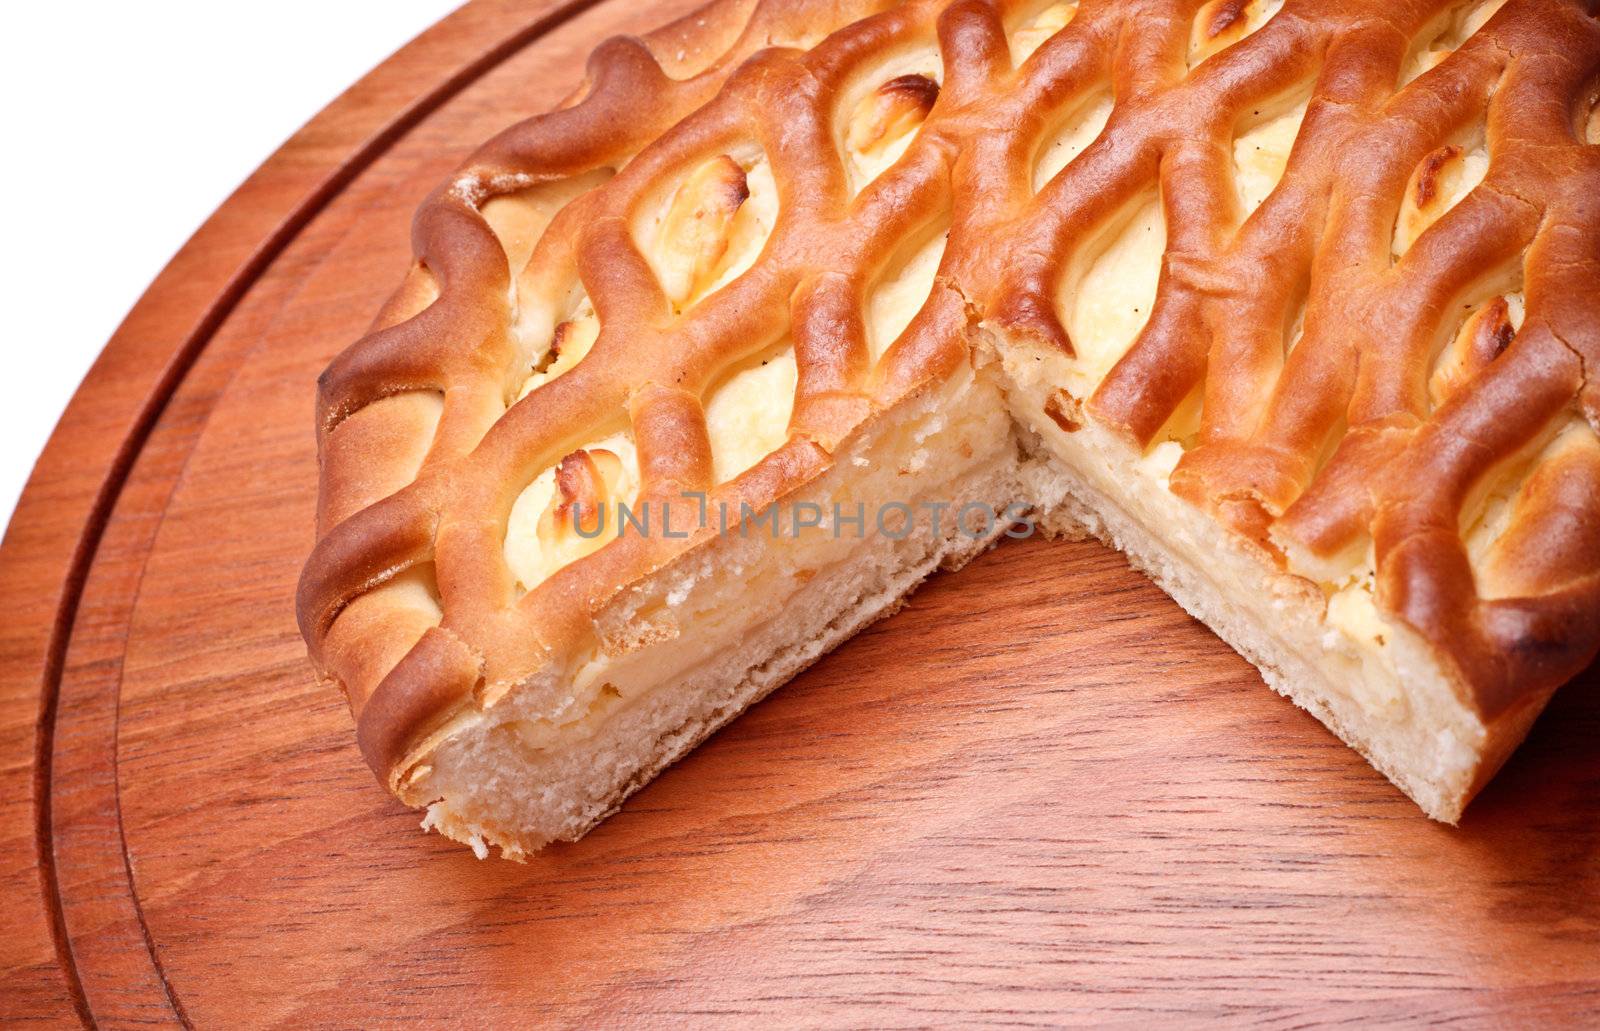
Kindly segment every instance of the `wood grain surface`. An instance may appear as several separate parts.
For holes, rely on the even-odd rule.
[[[1090,544],[1009,543],[958,573],[936,576],[900,615],[865,632],[666,773],[588,838],[516,867],[417,833],[417,816],[385,797],[359,758],[343,700],[314,684],[292,616],[293,583],[310,545],[315,486],[311,402],[315,374],[365,326],[407,263],[409,212],[478,140],[561,97],[598,39],[665,21],[695,1],[474,0],[340,97],[246,183],[177,256],[105,349],[43,455],[0,550],[8,618],[0,623],[0,878],[7,899],[0,949],[0,1016],[14,1022],[216,1027],[438,1025],[924,1026],[1219,1021],[1284,1026],[1330,1023],[1594,1023],[1600,1001],[1600,680],[1593,671],[1560,693],[1522,750],[1455,829],[1434,824],[1309,717],[1266,690],[1253,670],[1111,552]]]

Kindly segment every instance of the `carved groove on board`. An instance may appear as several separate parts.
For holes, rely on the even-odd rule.
[[[109,460],[64,578],[64,590],[51,630],[40,686],[41,702],[34,765],[38,804],[34,829],[43,891],[48,907],[58,962],[67,980],[77,1014],[87,1027],[97,1024],[97,1013],[80,971],[69,930],[69,918],[59,890],[53,805],[56,727],[65,661],[85,588],[103,537],[137,458],[190,370],[228,317],[289,245],[357,177],[428,116],[509,58],[605,0],[557,0],[398,112],[300,200],[240,266],[204,312],[191,334],[178,345],[157,383],[139,408],[130,431]],[[132,884],[117,795],[115,777],[106,789],[121,851],[110,877],[131,904],[151,971],[165,998],[143,1002],[165,1002],[175,1022],[192,1026],[162,969]],[[117,721],[113,713],[104,749],[116,771]],[[139,1006],[136,1000],[118,999],[119,1007]],[[127,995],[130,986],[123,984],[118,994]],[[425,40],[406,47],[428,46]]]

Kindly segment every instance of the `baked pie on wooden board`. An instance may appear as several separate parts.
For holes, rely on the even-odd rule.
[[[956,569],[1022,521],[1041,531],[1111,543],[1412,797],[1429,817],[1452,823],[1524,736],[1555,687],[1587,665],[1600,643],[1600,395],[1587,370],[1600,365],[1600,19],[1573,1],[1210,0],[1206,2],[723,2],[643,39],[613,40],[593,52],[583,86],[556,110],[505,130],[442,184],[416,214],[414,267],[369,334],[333,360],[319,384],[320,540],[300,587],[300,621],[319,669],[350,698],[364,755],[382,781],[446,836],[512,857],[583,834],[665,766],[867,623],[891,612],[935,568]]]
[[[3,769],[11,908],[0,954],[3,1013],[225,1025],[494,1017],[574,1023],[660,1019],[736,1024],[1142,1020],[1187,1013],[1263,1020],[1562,1017],[1592,1012],[1600,950],[1600,763],[1592,672],[1555,695],[1528,742],[1453,828],[1436,823],[1112,550],[1091,541],[1010,540],[920,587],[899,614],[869,628],[693,752],[584,838],[501,864],[416,830],[417,817],[371,783],[339,693],[309,679],[291,600],[318,507],[308,403],[318,374],[363,331],[412,253],[409,216],[481,139],[563,101],[598,43],[693,12],[693,5],[472,3],[390,62],[307,127],[209,223],[134,311],[70,409],[10,529],[0,569],[11,585],[0,715],[13,763]],[[752,275],[781,283],[808,261],[876,270],[866,281],[823,277],[779,313],[749,294],[753,354],[713,378],[701,403],[716,484],[771,439],[753,398],[787,395],[817,434],[859,419],[860,389],[803,390],[815,369],[852,360],[792,327],[853,284],[871,368],[945,369],[929,388],[864,374],[907,398],[871,410],[866,466],[834,458],[803,487],[872,490],[877,461],[943,416],[906,478],[942,476],[996,502],[1017,486],[1103,504],[1109,490],[1160,481],[1187,509],[1124,509],[1130,525],[1102,528],[1137,554],[1136,525],[1175,541],[1171,511],[1202,512],[1233,547],[1299,561],[1280,520],[1258,526],[1246,493],[1218,515],[1201,488],[1254,468],[1265,507],[1282,450],[1213,461],[1169,419],[1133,471],[1067,450],[1112,447],[1110,392],[1085,390],[1123,337],[1182,345],[1188,326],[1284,366],[1234,364],[1279,383],[1335,329],[1357,350],[1405,340],[1428,318],[1454,322],[1426,297],[1359,318],[1358,245],[1330,256],[1311,238],[1305,321],[1277,274],[1238,274],[1248,245],[1290,253],[1249,228],[1276,211],[1286,229],[1364,231],[1349,195],[1388,197],[1393,269],[1428,266],[1450,284],[1457,248],[1430,249],[1500,160],[1497,137],[1536,149],[1539,164],[1473,226],[1569,242],[1554,215],[1526,223],[1520,203],[1564,203],[1557,158],[1524,116],[1496,119],[1519,75],[1555,75],[1560,61],[1512,62],[1489,96],[1481,151],[1473,109],[1497,60],[1451,43],[1481,15],[1461,4],[1419,30],[1412,85],[1460,74],[1425,124],[1464,129],[1432,149],[1403,138],[1366,164],[1279,163],[1286,141],[1358,117],[1364,60],[1342,82],[1355,99],[1327,105],[1294,90],[1360,50],[1341,32],[1230,83],[1240,99],[1281,79],[1284,90],[1228,132],[1190,133],[1175,168],[1142,165],[1138,141],[1197,114],[1185,85],[1274,28],[1246,6],[1177,26],[1160,3],[1122,34],[1112,62],[1170,59],[1177,92],[1122,131],[1129,148],[1094,157],[1136,68],[1043,128],[1035,184],[1088,166],[1119,206],[1071,289],[1092,303],[1055,311],[1073,353],[1029,335],[1043,312],[963,295],[985,267],[1020,299],[1051,258],[1027,181],[996,181],[960,146],[929,157],[920,134],[958,130],[959,75],[911,47],[830,126],[868,159],[844,166],[842,210],[933,157],[986,182],[982,190],[911,184],[874,231],[833,236],[825,203],[788,230],[784,207],[815,151],[798,131],[773,140],[764,118],[806,109],[824,77],[768,55],[759,110],[661,184],[662,226],[682,188],[718,227],[677,262],[642,247],[656,287],[691,320]],[[1426,419],[1378,427],[1363,454],[1408,453],[1410,439],[1524,349],[1541,303],[1531,277],[1582,266],[1528,256],[1521,293],[1501,279],[1420,382]],[[481,518],[524,528],[505,568],[530,577],[578,545],[525,488],[455,512],[439,539],[469,544]],[[651,454],[633,420],[564,448],[566,490],[625,493]],[[593,286],[565,312],[560,347],[525,401],[606,364],[603,334],[607,303]],[[914,318],[980,335],[948,368],[884,337],[929,283],[974,304]],[[1048,41],[1102,15],[1037,4],[1006,40],[1037,62],[1101,60]],[[1186,208],[1193,231],[1232,233],[1233,244],[1183,246],[1170,196],[1202,201],[1218,164],[1236,211]],[[694,55],[692,16],[680,42],[602,48],[645,79]],[[330,438],[390,415],[432,419],[427,398],[388,394],[342,413]],[[828,241],[730,276],[755,236]],[[1471,507],[1494,515],[1481,561],[1517,524],[1515,495],[1499,487]],[[1563,423],[1527,467],[1585,461],[1580,426]],[[377,445],[366,465],[323,456],[376,495],[394,472]],[[963,241],[954,226],[976,203],[1017,226]],[[502,424],[529,379],[510,376],[476,417]],[[390,582],[450,600],[450,563]],[[1485,430],[1511,431],[1536,396],[1521,382]],[[1577,7],[1512,1],[1496,18],[1570,19]],[[1005,126],[992,90],[971,79],[969,118]],[[378,502],[326,492],[321,513],[329,527]],[[1303,42],[1354,7],[1316,4],[1294,31]],[[1191,290],[1130,329],[1129,312],[1167,291],[1163,276]],[[1251,305],[1284,309],[1278,341],[1233,339],[1263,326]],[[1089,218],[1065,193],[1050,209],[1068,238]],[[510,240],[528,205],[482,202]],[[1219,582],[1230,572],[1221,545],[1188,562]],[[1359,589],[1332,605],[1358,631],[1366,618]],[[795,627],[845,592],[782,610]],[[1018,456],[1046,456],[1079,480],[1051,479]],[[1379,377],[1348,387],[1376,404],[1395,381]],[[992,258],[940,278],[940,262],[966,252]],[[1250,402],[1207,394],[1186,417]],[[648,123],[653,89],[618,124]],[[1582,554],[1552,555],[1581,587]],[[1393,2],[1367,28],[1420,13]],[[629,267],[604,251],[596,283]],[[1562,383],[1561,354],[1531,368]],[[1040,396],[1024,370],[1052,366]],[[404,629],[376,618],[370,641]],[[604,548],[555,573],[595,566]],[[1322,143],[1330,163],[1356,147]],[[1319,295],[1329,270],[1351,279]],[[1581,287],[1542,302],[1582,303]]]

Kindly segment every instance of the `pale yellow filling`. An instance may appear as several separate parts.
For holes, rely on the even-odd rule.
[[[1522,579],[1514,576],[1508,584],[1505,574],[1511,570],[1502,566],[1508,557],[1500,552],[1504,536],[1519,517],[1519,509],[1525,500],[1524,493],[1540,465],[1568,457],[1600,453],[1600,439],[1591,425],[1581,417],[1571,416],[1536,449],[1530,460],[1509,463],[1513,468],[1496,483],[1476,520],[1462,533],[1474,568],[1478,575],[1478,592],[1484,599],[1494,599],[1514,595],[1524,588]]]
[[[1077,12],[1078,4],[1074,2],[1058,2],[1046,7],[1011,35],[1010,46],[1013,65],[1018,67],[1041,46],[1072,21]]]
[[[1397,222],[1392,248],[1395,258],[1404,255],[1421,235],[1481,183],[1487,173],[1489,162],[1487,149],[1480,134],[1478,138],[1439,165],[1434,178],[1434,191],[1426,204],[1419,205],[1417,183],[1422,171],[1416,172],[1408,185]]]
[[[766,154],[753,145],[733,149],[726,155],[743,173],[743,181],[747,194],[718,235],[719,255],[709,269],[700,268],[685,251],[666,235],[671,229],[675,203],[694,210],[700,198],[679,195],[678,189],[665,191],[634,224],[634,236],[663,289],[678,311],[683,311],[747,271],[755,263],[778,218],[778,192]],[[685,184],[692,183],[701,169],[694,169],[685,178]]]
[[[916,138],[920,119],[911,119],[896,128],[913,130],[890,134],[888,139],[877,139],[860,124],[863,119],[870,120],[874,112],[872,95],[885,84],[906,76],[921,76],[937,84],[942,83],[943,66],[940,54],[934,49],[916,48],[891,55],[869,72],[858,77],[841,94],[835,117],[835,143],[844,158],[851,194],[856,194],[900,159]]]
[[[435,623],[442,619],[442,611],[433,574],[433,567],[429,564],[423,567],[416,567],[398,574],[378,589],[385,592],[387,596],[385,604],[412,609],[429,614]]]
[[[1401,85],[1407,84],[1438,65],[1480,28],[1503,6],[1506,0],[1473,0],[1459,4],[1439,17],[1431,27],[1420,35],[1421,42],[1407,60],[1401,76]]]
[[[626,433],[617,432],[588,443],[582,450],[608,452],[619,460],[620,474],[610,486],[609,499],[600,517],[603,521],[598,533],[588,537],[569,528],[560,533],[541,532],[541,522],[558,502],[555,466],[543,470],[517,497],[509,517],[503,548],[505,559],[522,590],[531,590],[562,567],[591,553],[623,532],[618,502],[632,505],[639,488],[637,455],[634,443]]]
[[[571,178],[542,184],[528,189],[492,198],[483,203],[479,212],[494,232],[506,254],[510,271],[514,279],[521,276],[538,241],[562,208],[583,193],[605,183],[611,174],[610,169],[602,169]]]
[[[876,178],[900,159],[916,137],[916,133],[907,133],[881,147],[868,151],[848,149],[851,182],[856,191]]]
[[[1041,189],[1098,137],[1109,119],[1113,105],[1113,97],[1108,93],[1101,93],[1088,100],[1041,146],[1035,165],[1033,184],[1036,191]]]
[[[1170,478],[1185,450],[1180,442],[1173,440],[1165,440],[1156,444],[1144,455],[1139,459],[1138,468],[1141,474],[1154,480],[1165,489],[1169,484]]]
[[[591,349],[599,334],[599,322],[591,303],[586,296],[568,321],[570,328],[564,333],[559,350],[552,358],[546,349],[548,362],[531,373],[524,381],[517,395],[518,401],[538,387],[560,376],[575,366]]]
[[[728,251],[716,276],[704,293],[709,294],[731,282],[750,268],[759,256],[778,218],[778,192],[769,162],[763,157],[747,167],[746,179],[749,194],[733,224]]]
[[[1235,182],[1242,212],[1246,217],[1255,211],[1277,186],[1285,171],[1291,150],[1310,101],[1308,96],[1284,112],[1261,122],[1237,136],[1234,145]]]
[[[1394,664],[1387,651],[1389,636],[1395,632],[1377,609],[1372,582],[1368,576],[1331,594],[1328,598],[1325,618],[1328,625],[1339,633],[1325,635],[1323,646],[1331,652],[1342,651],[1360,664],[1361,676],[1345,682],[1356,690],[1356,700],[1369,714],[1390,719],[1403,719],[1406,714],[1406,703],[1400,693]]]
[[[1577,438],[1594,433],[1582,418],[1573,418],[1562,424],[1548,427],[1521,450],[1483,478],[1461,508],[1460,532],[1474,569],[1483,568],[1495,546],[1509,527],[1518,495],[1530,470]]]
[[[1064,384],[1076,398],[1086,399],[1127,350],[1149,318],[1157,290],[1166,240],[1166,229],[1159,202],[1153,195],[1128,213],[1108,241],[1070,285],[1066,295],[1067,329],[1076,355]]]
[[[871,293],[867,307],[867,332],[871,357],[875,363],[894,341],[902,334],[929,297],[947,242],[947,231],[938,231],[918,247],[898,269],[883,280]]]
[[[1199,9],[1192,29],[1189,59],[1191,68],[1256,31],[1283,7],[1283,0],[1248,0],[1240,16],[1217,33],[1212,31],[1220,14],[1230,7],[1234,0],[1211,0]]]
[[[730,375],[711,395],[705,406],[706,421],[711,443],[715,478],[720,483],[730,481],[785,444],[797,380],[797,365],[792,345],[784,344]]]

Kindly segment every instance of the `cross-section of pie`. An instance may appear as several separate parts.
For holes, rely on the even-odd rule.
[[[721,0],[648,36],[602,44],[570,102],[496,137],[426,200],[415,221],[416,264],[371,331],[336,359],[321,379],[319,541],[300,584],[300,621],[318,670],[347,693],[364,755],[385,785],[447,836],[512,856],[583,833],[686,750],[903,598],[936,568],[954,568],[1022,524],[1112,544],[1437,819],[1452,822],[1525,734],[1553,690],[1592,660],[1600,635],[1600,251],[1600,16],[1582,0],[1108,0],[1104,2]]]

